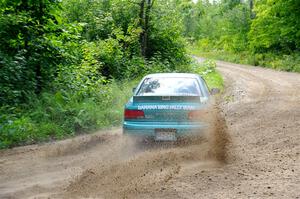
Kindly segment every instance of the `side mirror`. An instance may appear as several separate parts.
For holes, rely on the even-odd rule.
[[[136,88],[137,87],[133,87],[132,90],[133,94],[135,92]]]
[[[212,95],[215,95],[219,93],[220,93],[220,89],[218,88],[212,88],[210,91],[211,96]]]

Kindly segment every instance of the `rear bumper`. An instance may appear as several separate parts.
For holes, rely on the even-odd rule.
[[[155,130],[158,129],[175,129],[176,131],[176,137],[184,136],[186,135],[197,134],[202,133],[205,128],[208,126],[204,123],[188,123],[168,122],[136,122],[124,121],[123,126],[123,132],[124,134],[128,134],[154,137],[155,135]]]

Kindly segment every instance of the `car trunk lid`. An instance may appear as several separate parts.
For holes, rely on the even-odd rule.
[[[150,122],[157,121],[166,122],[170,121],[175,122],[183,122],[190,121],[190,112],[202,109],[203,105],[200,100],[200,96],[133,96],[133,104],[136,109],[144,112],[144,118],[139,118],[138,121],[152,121]]]

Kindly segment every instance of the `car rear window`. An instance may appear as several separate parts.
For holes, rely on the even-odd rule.
[[[172,77],[160,77],[156,78],[154,77],[150,77],[152,78],[147,78],[144,80],[137,93],[137,95],[142,96],[196,96],[200,96],[201,94],[198,81],[196,78],[192,78]]]

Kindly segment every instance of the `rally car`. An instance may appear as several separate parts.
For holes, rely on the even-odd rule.
[[[148,75],[143,78],[137,87],[133,89],[133,95],[125,106],[124,114],[123,131],[124,134],[137,135],[149,137],[153,137],[157,141],[175,141],[180,137],[201,132],[207,125],[201,118],[207,108],[210,97],[210,93],[206,84],[203,78],[196,74],[184,73],[158,73]]]

